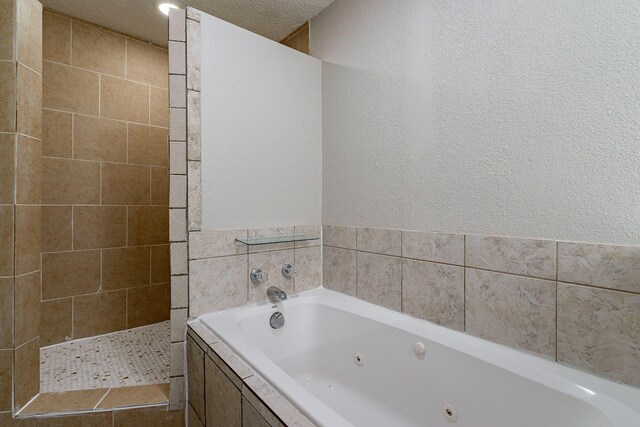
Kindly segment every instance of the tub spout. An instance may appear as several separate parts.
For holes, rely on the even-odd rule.
[[[277,287],[273,286],[270,286],[267,290],[267,295],[270,301],[275,302],[277,302],[282,301],[287,299],[287,293]]]

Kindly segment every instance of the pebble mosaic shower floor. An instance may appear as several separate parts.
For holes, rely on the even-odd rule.
[[[75,340],[46,347],[40,350],[41,392],[55,392],[102,388],[124,387],[151,384],[169,383],[170,326],[168,321],[156,324],[94,337]]]

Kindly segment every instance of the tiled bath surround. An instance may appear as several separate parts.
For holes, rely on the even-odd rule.
[[[640,247],[591,244],[544,240],[324,225],[323,267],[325,287],[447,327],[579,368],[612,380],[640,387],[640,356],[637,351],[640,341]]]

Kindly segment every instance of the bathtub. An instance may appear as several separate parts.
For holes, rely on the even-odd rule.
[[[423,321],[325,289],[321,288],[294,296],[276,305],[266,303],[203,315],[198,320],[220,338],[315,424],[329,427],[352,426],[393,426],[552,427],[640,426],[640,390],[608,381],[535,356],[520,352]],[[280,329],[271,329],[269,319],[276,310],[284,313],[285,325]]]

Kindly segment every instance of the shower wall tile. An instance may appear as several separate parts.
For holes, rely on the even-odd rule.
[[[168,90],[151,86],[150,89],[150,119],[149,123],[154,126],[169,127],[169,107]]]
[[[56,253],[46,253],[42,255],[42,299],[45,300],[94,293],[99,290],[101,277],[100,256],[100,250],[93,250],[89,251],[60,252]]]
[[[356,249],[356,240],[357,228],[355,227],[324,225],[323,228],[323,244],[327,246],[339,247],[347,249]]]
[[[356,296],[361,299],[388,308],[401,312],[401,274],[402,262],[402,258],[357,251],[357,273]]]
[[[15,7],[15,0],[3,0],[0,4],[3,8],[3,13],[0,17],[0,60],[6,60],[10,61],[15,60],[14,49],[15,21],[16,14]]]
[[[176,41],[186,41],[186,10],[184,9],[175,8],[170,10],[169,17],[169,40]]]
[[[8,349],[13,347],[13,338],[14,288],[14,277],[9,277],[7,278],[0,278],[0,349]]]
[[[356,260],[356,251],[328,246],[323,246],[323,285],[329,289],[343,293],[352,296],[356,296],[356,269],[357,265]]]
[[[128,162],[131,163],[146,165],[167,166],[167,129],[158,127],[148,126],[129,123],[127,137],[128,145]]]
[[[17,110],[16,121],[16,126],[17,132],[26,135],[39,139],[42,137],[42,79],[41,75],[19,63],[17,70],[17,77],[16,82],[17,86],[16,106]],[[26,2],[31,0],[22,0]]]
[[[186,108],[186,75],[170,75],[169,78],[170,94],[169,103],[170,107],[177,108]]]
[[[356,236],[357,250],[362,251],[388,255],[400,256],[402,247],[401,238],[401,231],[399,230],[369,228],[357,228]]]
[[[472,335],[521,350],[535,353],[555,360],[556,350],[556,282],[479,270],[468,268],[466,272],[466,289],[465,298],[466,332]]]
[[[201,160],[201,101],[200,92],[189,90],[187,94],[187,109],[188,115],[187,134],[188,160]]]
[[[13,373],[13,352],[9,349],[4,350],[0,350],[0,411],[12,411],[12,395]]]
[[[558,280],[619,290],[640,293],[640,247],[589,244],[565,242],[558,242]]]
[[[640,295],[562,283],[558,283],[558,361],[616,381],[640,387],[640,355],[637,350],[640,342]]]
[[[186,222],[186,209],[170,209],[169,227],[170,231],[170,242],[179,242],[188,240],[187,239]]]
[[[170,245],[165,245],[151,246],[151,284],[170,283]]]
[[[34,339],[14,349],[14,410],[17,411],[25,405],[34,396],[38,393],[40,380],[39,375],[39,338]]]
[[[40,204],[42,191],[41,170],[41,153],[42,144],[40,140],[21,135],[17,135],[17,151],[15,172],[16,180],[16,203],[21,204]]]
[[[39,308],[40,298],[40,272],[36,271],[25,275],[19,276],[15,278],[15,305],[14,309],[15,345],[19,346],[31,340],[39,335],[40,312]]]
[[[186,208],[187,202],[187,177],[183,175],[171,175],[170,180],[170,197],[169,206],[172,208]]]
[[[128,206],[128,245],[132,246],[147,245],[164,244],[168,242],[168,208],[160,206]]]
[[[183,275],[181,276],[171,276],[171,308],[188,308],[188,276]]]
[[[188,274],[188,248],[186,242],[179,243],[170,243],[170,251],[171,273],[174,274]]]
[[[11,205],[14,203],[15,187],[15,144],[16,136],[12,134],[0,134],[0,204],[7,204]]]
[[[301,292],[319,287],[322,283],[322,249],[319,245],[314,247],[300,248],[296,248],[294,252],[295,260],[295,267],[299,270],[294,281],[294,289],[296,293]]]
[[[43,25],[42,23],[43,35],[43,59],[65,64],[71,64],[71,20],[65,17],[45,10],[42,15]]]
[[[65,205],[76,204],[85,204],[94,205],[100,203],[100,163],[96,162],[51,158],[45,156],[42,160],[42,200],[43,204],[61,204]]]
[[[79,115],[75,115],[73,125],[73,148],[74,158],[78,159],[117,162],[126,162],[127,158],[127,147],[128,143],[127,132],[127,125],[125,122],[90,116]]]
[[[464,265],[464,260],[465,240],[465,235],[433,232],[407,231],[402,231],[402,256],[408,258],[459,265]]]
[[[317,246],[321,246],[322,242],[322,234],[321,236],[322,226],[320,225],[297,225],[293,227],[296,234],[306,234],[320,238],[318,240],[314,240],[295,242],[294,245],[295,248],[301,248]]]
[[[42,64],[42,6],[37,0],[18,0],[16,3],[18,8],[17,27],[17,61],[41,74]]]
[[[168,58],[166,50],[148,43],[131,39],[127,39],[127,47],[126,51],[127,57],[126,78],[130,80],[136,81],[163,88],[167,88],[168,84]]]
[[[78,250],[120,247],[126,245],[126,222],[127,214],[125,206],[73,206],[73,249]]]
[[[63,342],[72,338],[72,309],[73,305],[72,298],[66,298],[40,302],[40,324],[39,328],[40,342],[41,347]]]
[[[74,339],[104,334],[112,331],[116,331],[126,329],[126,290],[118,290],[120,291],[105,292],[96,294],[82,295],[74,297],[73,313],[73,323]]]
[[[184,341],[186,333],[185,328],[188,311],[185,307],[185,309],[171,309],[170,317],[171,335],[171,342],[177,342]],[[170,387],[173,389],[173,386]]]
[[[167,320],[167,315],[170,311],[170,283],[155,285],[127,289],[127,328],[133,328],[156,323]],[[152,304],[148,303],[153,300]]]
[[[214,311],[240,306],[248,302],[248,259],[247,255],[230,256],[190,261],[189,284],[189,316],[195,316]]]
[[[146,246],[140,247],[135,247],[111,249],[106,249],[102,250],[102,290],[106,291],[150,285],[150,247]]]
[[[16,110],[15,106],[16,102],[16,66],[14,62],[0,62],[0,75],[3,77],[0,80],[0,132],[15,132],[16,114]]]
[[[14,206],[0,206],[0,241],[3,242],[0,246],[0,276],[13,276],[14,270]]]
[[[40,234],[41,209],[40,205],[16,205],[15,210],[15,274],[16,276],[40,270],[41,235]]]
[[[187,166],[186,143],[184,142],[170,142],[170,164],[169,169],[171,174],[187,174]]]
[[[169,204],[169,176],[167,168],[163,167],[151,167],[151,205],[161,205],[165,206]]]
[[[247,246],[240,244],[235,241],[236,238],[247,238],[247,229],[232,229],[230,230],[206,230],[189,233],[189,255],[190,259],[197,259],[208,258],[232,255],[247,254]]]
[[[201,36],[199,19],[197,20],[189,17],[189,10],[187,14],[189,18],[186,23],[187,27],[186,60],[187,89],[191,90],[200,91],[201,85],[200,63],[201,53]]]
[[[46,109],[43,109],[42,114],[43,127],[42,152],[43,156],[70,158],[72,157],[72,144],[73,114]]]
[[[550,279],[555,279],[556,265],[556,242],[549,240],[540,240],[490,236],[466,235],[466,265],[471,267],[541,278]]]
[[[48,206],[42,206],[41,230],[42,248],[42,252],[47,252],[68,251],[72,249],[72,206]]]
[[[149,123],[149,86],[123,79],[102,75],[100,81],[100,116],[116,119],[145,124]]]
[[[186,109],[170,108],[170,139],[173,141],[186,141]]]
[[[150,205],[150,168],[146,166],[135,165],[116,163],[103,163],[101,174],[101,186],[102,204],[113,205]]]
[[[436,324],[460,331],[464,331],[464,268],[460,267],[415,260],[403,259],[402,272],[402,311],[412,316],[426,320]]]
[[[72,65],[79,68],[85,69],[120,77],[124,77],[125,71],[125,62],[126,38],[114,32],[92,25],[79,22],[74,20],[72,23]]]
[[[188,227],[189,231],[197,231],[201,230],[202,218],[202,200],[201,177],[201,164],[197,161],[188,161],[188,198],[189,202],[188,207]]]
[[[43,107],[58,110],[92,115],[97,116],[99,111],[99,74],[94,72],[48,61],[43,61]]]
[[[185,43],[172,41],[169,41],[168,46],[169,57],[168,68],[170,74],[177,74],[186,75],[186,47]]]

